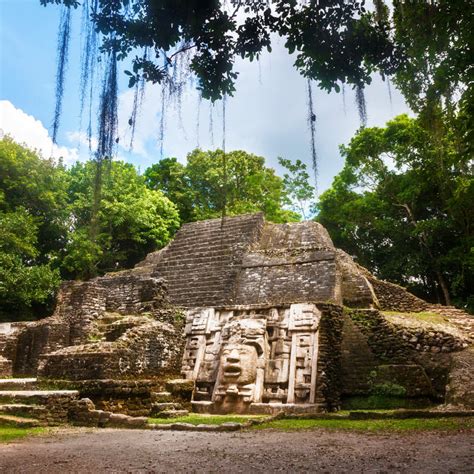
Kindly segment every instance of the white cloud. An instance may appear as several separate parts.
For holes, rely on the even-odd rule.
[[[17,142],[35,150],[39,151],[44,158],[62,158],[67,165],[78,160],[78,152],[77,148],[70,148],[54,144],[50,136],[48,131],[44,126],[41,121],[17,108],[9,101],[4,100],[0,100],[0,131],[5,135],[9,135]]]
[[[301,158],[311,169],[310,140],[307,123],[307,101],[306,82],[293,66],[294,57],[290,56],[277,37],[272,54],[264,53],[260,63],[240,60],[236,61],[236,69],[240,72],[235,95],[227,100],[226,111],[226,150],[242,149],[265,157],[268,165],[282,172],[276,159],[279,155],[293,160]],[[360,125],[353,89],[346,87],[346,107],[344,108],[342,94],[328,94],[314,86],[313,91],[317,118],[316,129],[316,144],[319,161],[319,188],[321,192],[330,187],[333,177],[343,168],[343,160],[339,152],[339,144],[348,143]],[[198,96],[196,91],[188,89],[183,95],[181,103],[182,128],[176,108],[173,103],[167,104],[165,120],[164,156],[176,156],[180,161],[184,161],[187,154],[199,144],[202,149],[212,149],[222,145],[222,103],[216,103],[213,112],[213,142],[209,130],[209,102],[203,100],[200,107],[199,140],[197,136],[197,112]],[[160,160],[159,140],[161,101],[161,90],[159,86],[148,86],[136,126],[133,152],[145,166]],[[373,84],[365,89],[368,112],[368,126],[382,126],[395,115],[410,112],[399,91],[392,86],[392,101],[389,101],[388,85],[375,76]],[[130,141],[130,129],[128,125],[133,103],[133,89],[120,93],[119,112],[119,124],[120,144],[126,148]]]
[[[81,131],[68,131],[66,135],[70,143],[77,144],[85,146],[89,149],[89,140],[88,136],[85,132]],[[92,150],[96,150],[98,143],[97,138],[91,136],[91,143],[90,143]]]

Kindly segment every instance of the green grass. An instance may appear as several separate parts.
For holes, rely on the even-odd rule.
[[[188,423],[195,425],[202,424],[217,425],[228,422],[240,423],[244,423],[252,419],[261,419],[263,416],[247,415],[218,415],[196,414],[192,414],[175,418],[150,418],[148,421],[153,424],[165,424],[181,422]]]
[[[45,432],[45,428],[24,428],[10,427],[0,426],[0,443],[7,443],[11,441],[21,439],[31,435],[36,435],[41,434]]]
[[[348,410],[363,410],[386,409],[392,409],[403,408],[408,409],[425,408],[431,406],[432,404],[428,398],[409,398],[389,396],[376,394],[377,395],[344,397],[342,401],[342,408]]]
[[[271,421],[260,425],[255,425],[250,429],[274,429],[286,431],[318,429],[344,430],[367,431],[371,432],[384,431],[400,432],[409,431],[448,430],[474,429],[474,418],[448,418],[426,419],[414,419],[363,420],[336,420],[314,419],[283,419]]]
[[[417,320],[422,321],[429,323],[442,324],[446,324],[448,321],[441,315],[437,313],[427,311],[419,312],[406,312],[408,313],[393,311],[383,311],[383,314],[389,316],[399,316]]]

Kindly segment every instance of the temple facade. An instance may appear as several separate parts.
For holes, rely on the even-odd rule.
[[[180,377],[192,384],[191,402],[194,410],[219,413],[272,413],[276,411],[301,412],[336,410],[358,397],[369,398],[379,394],[406,399],[420,406],[445,402],[468,405],[474,402],[465,387],[463,367],[472,363],[473,319],[462,311],[427,303],[395,284],[378,280],[343,251],[335,248],[326,230],[316,222],[277,224],[265,222],[262,213],[185,224],[166,248],[150,254],[132,270],[114,273],[85,282],[65,282],[60,292],[55,314],[37,322],[0,324],[0,376],[38,376],[46,379],[75,381],[132,380],[152,381]],[[438,315],[440,320],[423,321],[422,312]]]

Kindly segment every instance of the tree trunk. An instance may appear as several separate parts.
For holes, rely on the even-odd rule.
[[[451,306],[451,300],[447,284],[443,276],[439,270],[436,270],[436,274],[438,281],[439,284],[442,290],[445,303],[446,306]]]

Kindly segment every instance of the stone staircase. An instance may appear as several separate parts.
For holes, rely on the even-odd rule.
[[[183,226],[169,246],[161,252],[152,275],[164,278],[167,282],[171,302],[184,307],[218,306],[231,303],[234,289],[235,278],[240,268],[242,259],[244,253],[256,238],[263,223],[263,216],[259,214],[245,216],[229,219],[217,219],[196,223],[191,223]]]
[[[0,379],[0,426],[11,425],[19,427],[54,426],[68,422],[68,413],[71,406],[79,397],[79,392],[74,390],[43,390],[38,387],[37,379],[31,378],[26,379]]]

